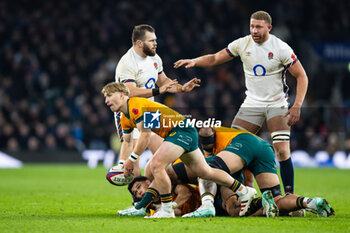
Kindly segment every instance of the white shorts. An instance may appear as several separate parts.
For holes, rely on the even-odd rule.
[[[240,108],[236,116],[235,117],[259,126],[262,127],[263,124],[265,120],[268,120],[276,116],[278,116],[285,115],[288,110],[289,102],[288,104],[287,99],[284,98],[275,102],[261,102],[249,100],[246,98]]]

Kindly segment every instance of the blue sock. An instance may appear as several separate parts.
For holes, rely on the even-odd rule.
[[[280,171],[281,177],[283,184],[285,192],[285,194],[293,194],[294,192],[294,170],[292,161],[290,156],[290,158],[284,161],[280,161]]]

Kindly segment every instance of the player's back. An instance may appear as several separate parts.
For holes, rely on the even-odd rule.
[[[122,121],[123,131],[131,130],[132,128],[136,128],[136,124],[143,121],[143,127],[151,129],[155,133],[164,138],[165,138],[172,129],[179,125],[179,123],[184,121],[186,119],[181,114],[170,108],[164,105],[150,100],[145,98],[137,97],[131,97],[128,101],[128,114],[123,114]]]
[[[234,138],[241,134],[249,134],[253,136],[262,140],[261,138],[250,132],[245,130],[231,128],[223,127],[216,127],[214,128],[215,132],[215,137],[214,154],[217,154],[227,147],[231,142],[233,138]]]

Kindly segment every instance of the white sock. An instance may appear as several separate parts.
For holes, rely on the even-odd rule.
[[[313,209],[317,209],[316,208],[315,202],[311,201],[314,199],[310,198],[304,197],[303,203],[306,204],[307,208]]]
[[[244,195],[248,193],[248,188],[242,184],[241,184],[243,188],[242,189],[241,191],[237,190],[236,192],[238,196],[240,196]]]
[[[214,201],[214,197],[211,195],[206,195],[202,197],[202,206],[209,207],[213,205]]]
[[[162,204],[161,208],[168,211],[169,210],[173,210],[172,206],[172,202],[168,202],[166,203],[162,202]]]

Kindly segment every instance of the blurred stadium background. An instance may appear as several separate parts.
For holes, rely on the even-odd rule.
[[[177,109],[182,113],[201,119],[211,117],[222,120],[224,126],[229,126],[244,97],[244,79],[241,61],[236,58],[232,62],[209,69],[175,70],[172,63],[179,59],[196,57],[203,54],[213,53],[224,48],[233,40],[249,33],[249,18],[251,13],[257,10],[266,10],[273,16],[273,33],[288,43],[294,50],[308,74],[309,86],[300,121],[292,129],[291,146],[294,162],[302,166],[324,166],[350,167],[350,2],[345,0],[328,0],[320,4],[317,0],[271,1],[206,0],[196,1],[187,0],[117,1],[112,0],[96,1],[63,0],[59,1],[10,1],[0,0],[0,157],[0,164],[6,165],[5,154],[25,162],[81,162],[89,160],[90,166],[94,167],[98,160],[103,160],[107,167],[116,160],[120,146],[114,126],[113,115],[105,105],[100,91],[103,85],[114,80],[114,73],[117,62],[131,46],[131,33],[134,25],[146,23],[155,27],[158,40],[157,52],[163,60],[164,70],[169,77],[177,78],[181,84],[197,75],[202,81],[202,86],[191,93],[160,96],[159,101]],[[293,102],[295,91],[295,79],[288,76],[290,101]],[[266,139],[270,136],[263,129],[259,134]]]

